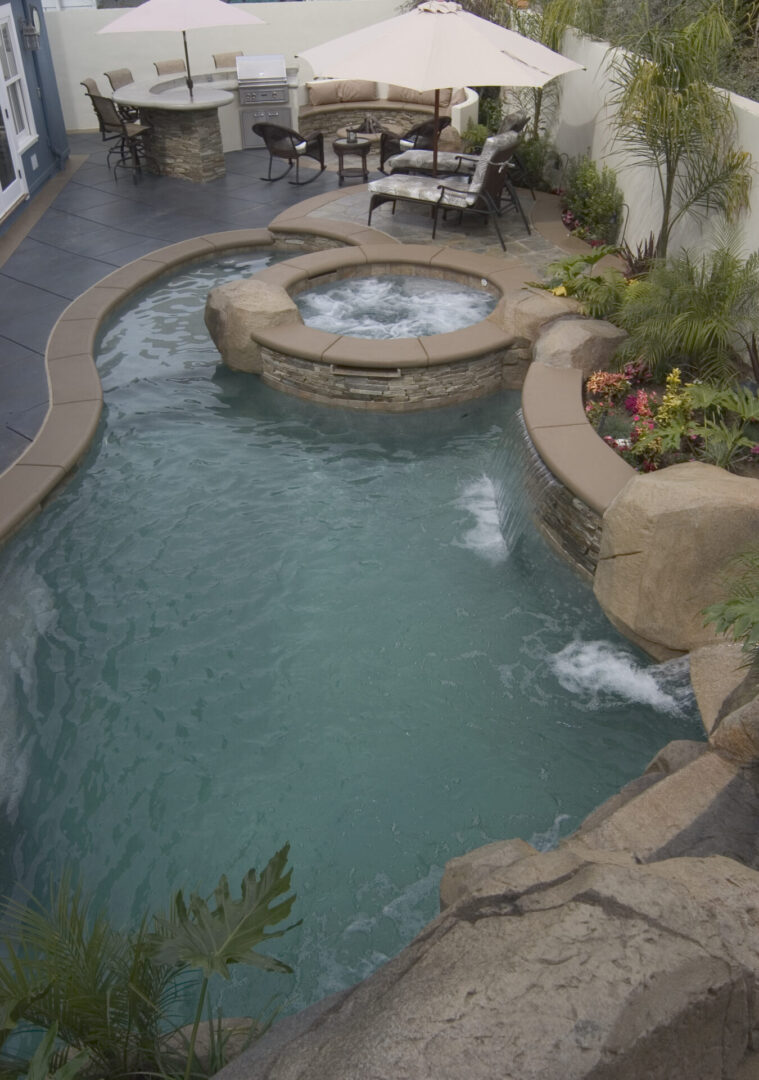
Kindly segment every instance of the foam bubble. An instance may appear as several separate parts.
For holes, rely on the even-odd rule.
[[[466,532],[462,540],[455,541],[456,545],[466,548],[493,563],[503,562],[508,557],[508,549],[501,531],[494,487],[492,481],[485,475],[465,488],[457,504],[474,516],[476,524]]]
[[[487,292],[450,282],[398,275],[382,275],[352,278],[315,287],[299,295],[296,300],[304,322],[311,327],[353,336],[378,339],[412,337],[449,332],[472,324],[486,317],[494,306],[493,298]]]
[[[551,826],[546,830],[542,832],[537,832],[532,835],[529,842],[535,849],[542,852],[552,850],[557,847],[559,841],[562,822],[569,820],[569,815],[561,813],[556,815]]]
[[[590,708],[600,708],[611,699],[644,704],[661,712],[682,715],[692,701],[692,692],[688,678],[688,658],[679,659],[656,665],[644,666],[638,663],[629,651],[605,641],[584,642],[577,640],[570,643],[559,652],[548,658],[549,665],[563,688],[586,699],[585,704]]]

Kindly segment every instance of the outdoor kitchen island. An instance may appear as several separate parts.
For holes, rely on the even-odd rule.
[[[219,109],[237,102],[237,80],[235,71],[193,76],[194,85],[191,97],[184,77],[140,83],[134,82],[115,92],[113,98],[117,104],[139,108],[142,121],[151,127],[149,149],[159,168],[160,174],[173,176],[201,183],[212,181],[225,175],[225,171]]]

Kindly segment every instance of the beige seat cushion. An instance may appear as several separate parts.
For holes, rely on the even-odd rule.
[[[388,100],[402,101],[411,104],[434,106],[435,100],[435,91],[419,92],[412,89],[391,84],[388,88]],[[444,109],[449,107],[453,93],[451,88],[444,88],[439,91],[439,106]]]
[[[377,86],[376,82],[365,80],[319,80],[307,84],[310,104],[315,106],[335,104],[342,102],[367,101],[375,100],[377,96]]]

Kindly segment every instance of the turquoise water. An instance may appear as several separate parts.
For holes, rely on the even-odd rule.
[[[103,341],[100,360],[107,406],[99,437],[82,467],[42,515],[3,549],[0,574],[5,607],[0,656],[0,788],[3,892],[15,881],[40,890],[49,873],[72,863],[118,922],[163,905],[180,885],[210,890],[224,871],[237,886],[244,872],[289,840],[300,927],[271,949],[297,969],[294,978],[270,976],[251,1004],[242,972],[222,992],[225,1012],[243,1012],[280,990],[290,1011],[359,979],[400,949],[437,910],[437,885],[446,859],[497,838],[520,836],[543,847],[575,828],[592,807],[638,773],[658,748],[674,737],[701,738],[682,665],[651,667],[610,628],[587,587],[528,530],[508,552],[498,529],[492,474],[495,451],[515,421],[518,395],[504,394],[456,408],[406,416],[361,414],[302,403],[219,367],[201,319],[205,293],[219,275],[239,276],[247,263],[228,259],[222,268],[181,273],[127,311]]]

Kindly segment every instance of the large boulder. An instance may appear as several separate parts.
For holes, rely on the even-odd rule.
[[[521,288],[506,291],[491,317],[495,319],[502,328],[514,333],[517,345],[521,340],[532,345],[541,330],[546,324],[567,316],[576,316],[582,313],[582,306],[576,299],[556,296],[549,291],[532,288]]]
[[[642,866],[625,853],[561,851],[527,854],[499,870],[496,891],[481,888],[444,911],[400,954],[360,984],[299,1016],[285,1019],[255,1047],[218,1075],[220,1080],[523,1080],[720,1080],[735,1076],[756,1024],[755,1005],[759,968],[758,873],[722,856],[674,859]]]
[[[730,557],[754,547],[759,533],[759,482],[733,475],[714,466],[693,462],[634,477],[615,498],[604,515],[599,558],[594,581],[595,596],[613,624],[657,659],[664,659],[716,641],[713,627],[704,625],[703,609],[724,596],[723,572]]]
[[[710,742],[714,749],[731,760],[747,766],[754,766],[759,763],[759,696],[753,699],[735,709],[718,722],[710,737]]]
[[[226,365],[235,370],[260,373],[262,365],[260,347],[250,336],[255,329],[302,322],[298,308],[285,289],[253,279],[238,279],[213,288],[208,295],[204,315],[206,326]]]
[[[593,371],[607,368],[614,353],[628,335],[625,331],[604,320],[580,318],[563,318],[558,322],[554,321],[541,329],[533,347],[533,359],[549,367],[571,367],[581,370],[586,380]]]
[[[703,646],[692,651],[689,656],[690,678],[703,723],[707,734],[711,732],[726,700],[744,680],[746,676],[746,656],[738,642],[723,640],[715,644]]]

